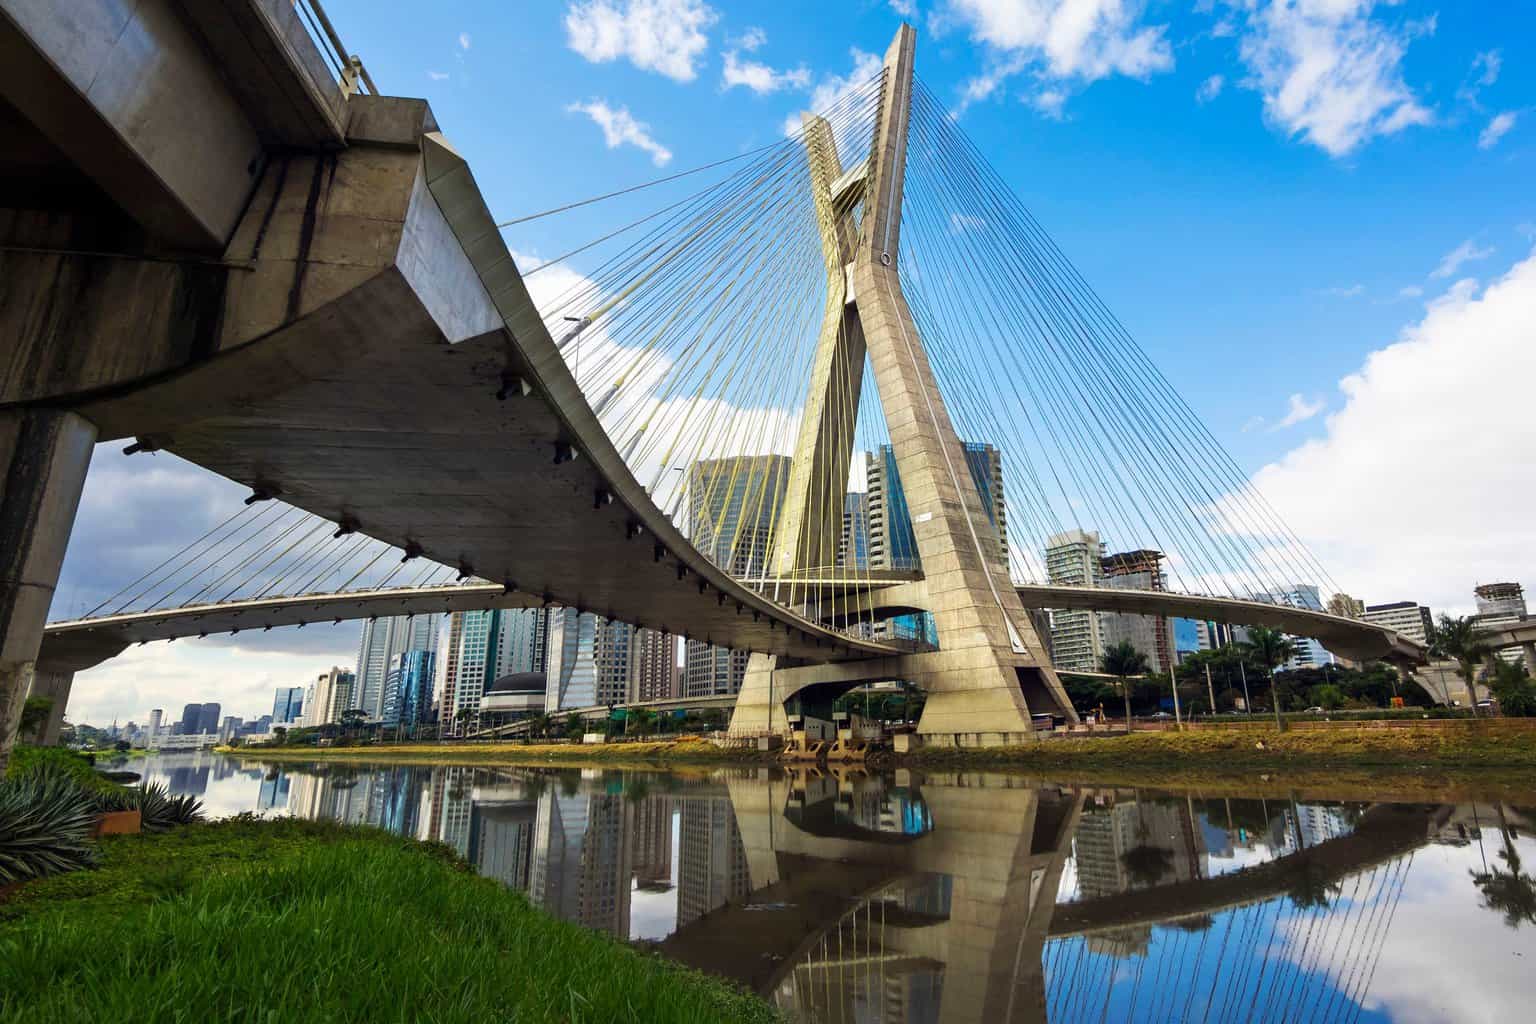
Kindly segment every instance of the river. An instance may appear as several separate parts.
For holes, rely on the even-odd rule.
[[[289,814],[367,824],[452,845],[483,874],[521,891],[544,910],[749,987],[803,1022],[1185,1021],[1503,1021],[1527,1019],[1536,991],[1536,809],[1489,800],[1446,805],[1327,799],[1311,792],[1234,796],[983,774],[739,769],[645,772],[610,769],[258,764],[205,753],[155,757],[129,767],[203,801],[209,816]]]

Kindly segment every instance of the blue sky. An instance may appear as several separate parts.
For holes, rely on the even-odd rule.
[[[854,49],[881,54],[905,12],[919,28],[919,75],[963,115],[962,123],[1002,174],[1246,466],[1278,457],[1305,429],[1266,431],[1252,420],[1282,421],[1294,393],[1305,408],[1327,409],[1335,383],[1461,274],[1432,278],[1443,258],[1470,242],[1463,271],[1485,271],[1529,251],[1536,198],[1529,186],[1536,160],[1536,10],[1510,3],[1377,3],[1313,0],[1272,11],[1269,5],[1071,0],[845,0],[839,3],[705,3],[700,0],[412,4],[330,0],[327,9],[384,91],[429,98],[443,130],[469,157],[495,213],[508,218],[696,165],[769,141],[827,78],[851,73]],[[555,253],[615,222],[612,205],[519,227],[507,236],[517,251]],[[609,148],[599,127],[573,104],[626,111],[670,157],[666,163],[632,143]],[[1306,112],[1284,113],[1285,94],[1306,77],[1292,66],[1348,53],[1309,93]],[[727,63],[777,72],[771,92],[725,83]],[[1483,149],[1479,141],[1499,115],[1513,115],[1513,126]],[[966,103],[968,89],[992,82],[992,95]]]
[[[497,218],[513,218],[730,156],[781,138],[786,117],[827,102],[840,83],[866,75],[904,17],[918,27],[918,75],[960,115],[960,124],[1343,587],[1369,602],[1415,599],[1440,610],[1470,611],[1473,584],[1508,578],[1536,587],[1536,479],[1527,469],[1536,438],[1528,391],[1536,375],[1536,11],[1530,3],[1406,0],[852,0],[764,4],[689,0],[518,0],[514,2],[325,0],[331,19],[385,94],[427,97],[443,131],[468,159]],[[271,689],[352,660],[355,626],[139,648],[81,678],[71,716],[101,719],[179,705],[217,684],[238,714],[270,702]],[[220,519],[239,490],[174,469],[174,459],[134,463],[104,445],[92,470],[55,611],[74,611],[109,572],[121,584]],[[511,228],[506,240],[520,254],[552,256],[660,203],[648,192]],[[176,526],[139,547],[123,543],[126,522]]]

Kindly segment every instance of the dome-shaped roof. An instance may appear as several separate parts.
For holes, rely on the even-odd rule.
[[[543,673],[533,672],[519,672],[508,674],[498,678],[484,691],[484,696],[499,694],[543,694],[546,689],[546,677]]]

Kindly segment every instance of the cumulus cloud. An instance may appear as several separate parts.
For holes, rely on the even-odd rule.
[[[735,49],[725,51],[722,74],[722,89],[744,87],[759,95],[765,95],[785,89],[804,89],[810,86],[811,74],[805,65],[792,69],[778,70],[764,63],[743,58]]]
[[[1433,115],[1404,80],[1402,61],[1412,40],[1433,30],[1433,19],[1419,22],[1390,22],[1375,11],[1395,5],[1374,0],[1228,0],[1245,16],[1239,52],[1251,75],[1243,84],[1261,93],[1266,117],[1280,129],[1320,148],[1335,157],[1347,156],[1375,137],[1393,135],[1409,127],[1431,123]]]
[[[1146,77],[1173,67],[1172,49],[1166,38],[1167,25],[1142,25],[1145,4],[1139,0],[950,0],[943,19],[964,27],[972,39],[985,49],[984,67],[963,86],[959,109],[993,94],[1006,78],[1029,70],[1041,83],[1032,106],[1051,116],[1059,115],[1068,91],[1111,76]]]
[[[594,99],[584,103],[574,103],[567,107],[568,112],[584,114],[602,130],[606,146],[611,149],[626,145],[632,145],[649,154],[657,167],[664,166],[672,159],[672,152],[652,136],[648,125],[635,119],[625,107],[613,107],[604,99]]]
[[[1224,75],[1215,74],[1204,80],[1196,91],[1196,100],[1201,104],[1207,103],[1218,97],[1223,90],[1225,83]]]
[[[1477,580],[1536,578],[1536,524],[1528,512],[1536,500],[1536,485],[1518,454],[1536,448],[1536,420],[1529,416],[1528,382],[1536,373],[1536,346],[1531,346],[1529,325],[1536,320],[1536,255],[1532,254],[1482,291],[1468,280],[1430,304],[1422,320],[1405,327],[1398,341],[1369,355],[1360,369],[1339,383],[1345,404],[1326,418],[1326,432],[1258,472],[1253,481],[1344,588],[1369,602],[1415,599],[1440,609],[1470,606],[1470,589]]]
[[[707,31],[718,19],[717,12],[701,0],[591,0],[570,5],[564,20],[568,45],[588,61],[598,63],[626,59],[641,70],[652,71],[682,83],[696,79],[698,64],[708,47]]]
[[[1498,143],[1515,125],[1517,118],[1517,112],[1507,111],[1495,116],[1479,135],[1478,145],[1482,150],[1490,149]]]
[[[1444,256],[1437,267],[1430,276],[1435,279],[1448,279],[1468,263],[1485,259],[1493,255],[1495,250],[1491,247],[1479,247],[1474,240],[1469,239]]]

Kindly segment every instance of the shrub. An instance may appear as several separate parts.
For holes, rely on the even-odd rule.
[[[142,817],[142,829],[147,832],[165,832],[174,826],[189,824],[202,819],[200,801],[189,795],[171,796],[164,784],[156,783],[143,785],[129,792]]]
[[[48,768],[39,768],[0,782],[0,886],[95,865],[97,857],[91,838],[98,813],[96,795],[82,788],[67,772]]]

